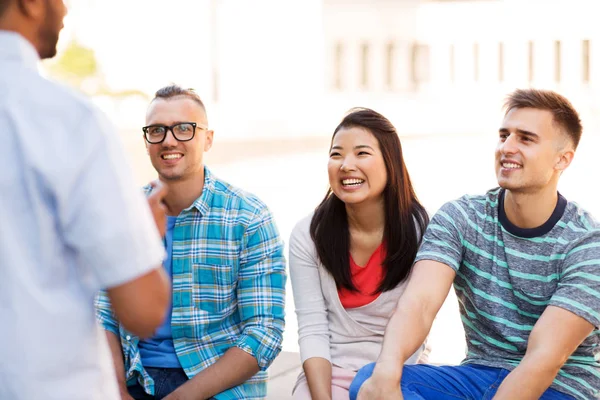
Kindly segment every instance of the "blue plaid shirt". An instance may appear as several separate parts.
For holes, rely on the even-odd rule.
[[[261,399],[265,397],[268,377],[266,370],[281,350],[284,319],[286,271],[282,242],[270,211],[258,198],[217,179],[205,167],[205,181],[202,195],[178,216],[173,233],[172,268],[172,332],[174,345],[180,364],[190,378],[216,362],[229,348],[235,346],[257,358],[260,371],[246,382],[214,396],[217,400],[238,399]],[[97,316],[104,329],[120,336],[123,352],[127,384],[140,383],[149,394],[154,394],[154,383],[142,365],[138,346],[139,338],[128,332],[116,321],[105,292],[101,292],[96,300]]]

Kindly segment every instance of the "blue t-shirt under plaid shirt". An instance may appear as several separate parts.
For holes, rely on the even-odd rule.
[[[280,351],[284,326],[285,289],[286,275],[282,241],[270,211],[259,199],[216,178],[205,167],[205,180],[202,195],[178,216],[173,233],[172,270],[173,277],[171,325],[174,345],[181,365],[190,378],[216,362],[229,348],[235,346],[256,357],[261,371],[244,383],[214,396],[217,400],[240,399],[261,399],[266,397],[267,369]],[[104,328],[120,336],[123,351],[127,383],[139,382],[150,394],[154,394],[154,382],[143,368],[138,347],[139,339],[127,331],[115,320],[106,294],[102,291],[96,301],[98,319]]]

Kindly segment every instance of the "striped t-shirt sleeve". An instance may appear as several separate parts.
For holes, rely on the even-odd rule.
[[[418,253],[415,262],[423,260],[433,260],[448,265],[457,272],[462,261],[463,251],[463,244],[465,240],[466,224],[468,218],[467,211],[467,200],[463,197],[461,199],[447,203],[441,207],[431,220],[428,226]]]
[[[600,327],[600,273],[600,232],[594,232],[587,235],[567,253],[556,291],[550,301],[549,305],[556,306],[567,310],[585,319],[596,327]]]

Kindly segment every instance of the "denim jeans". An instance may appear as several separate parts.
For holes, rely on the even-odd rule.
[[[142,386],[138,383],[128,387],[129,394],[136,400],[159,400],[168,395],[184,383],[188,381],[188,377],[182,368],[162,368],[146,367],[145,369],[154,381],[155,392],[155,396],[147,394]]]
[[[485,400],[492,399],[501,383],[510,371],[505,369],[488,367],[476,365],[446,366],[435,366],[422,364],[404,366],[401,384],[402,393],[405,400],[442,399],[455,400]],[[373,363],[367,365],[359,370],[350,387],[350,399],[355,400],[361,386],[372,374],[375,364]],[[575,398],[552,389],[547,389],[539,400],[572,400]]]

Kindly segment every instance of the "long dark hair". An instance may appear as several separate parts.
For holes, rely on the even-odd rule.
[[[393,289],[408,276],[413,263],[424,232],[429,221],[428,215],[425,209],[419,202],[414,191],[403,159],[401,144],[395,128],[386,117],[370,109],[358,108],[350,111],[336,128],[332,137],[332,143],[338,131],[344,128],[360,127],[369,131],[377,140],[386,166],[388,181],[383,193],[385,212],[384,240],[387,252],[383,265],[386,273],[376,292],[383,292]],[[329,188],[323,200],[316,209],[311,221],[310,233],[315,245],[320,261],[333,277],[338,288],[346,288],[353,291],[358,291],[351,279],[350,262],[350,236],[345,205]]]

